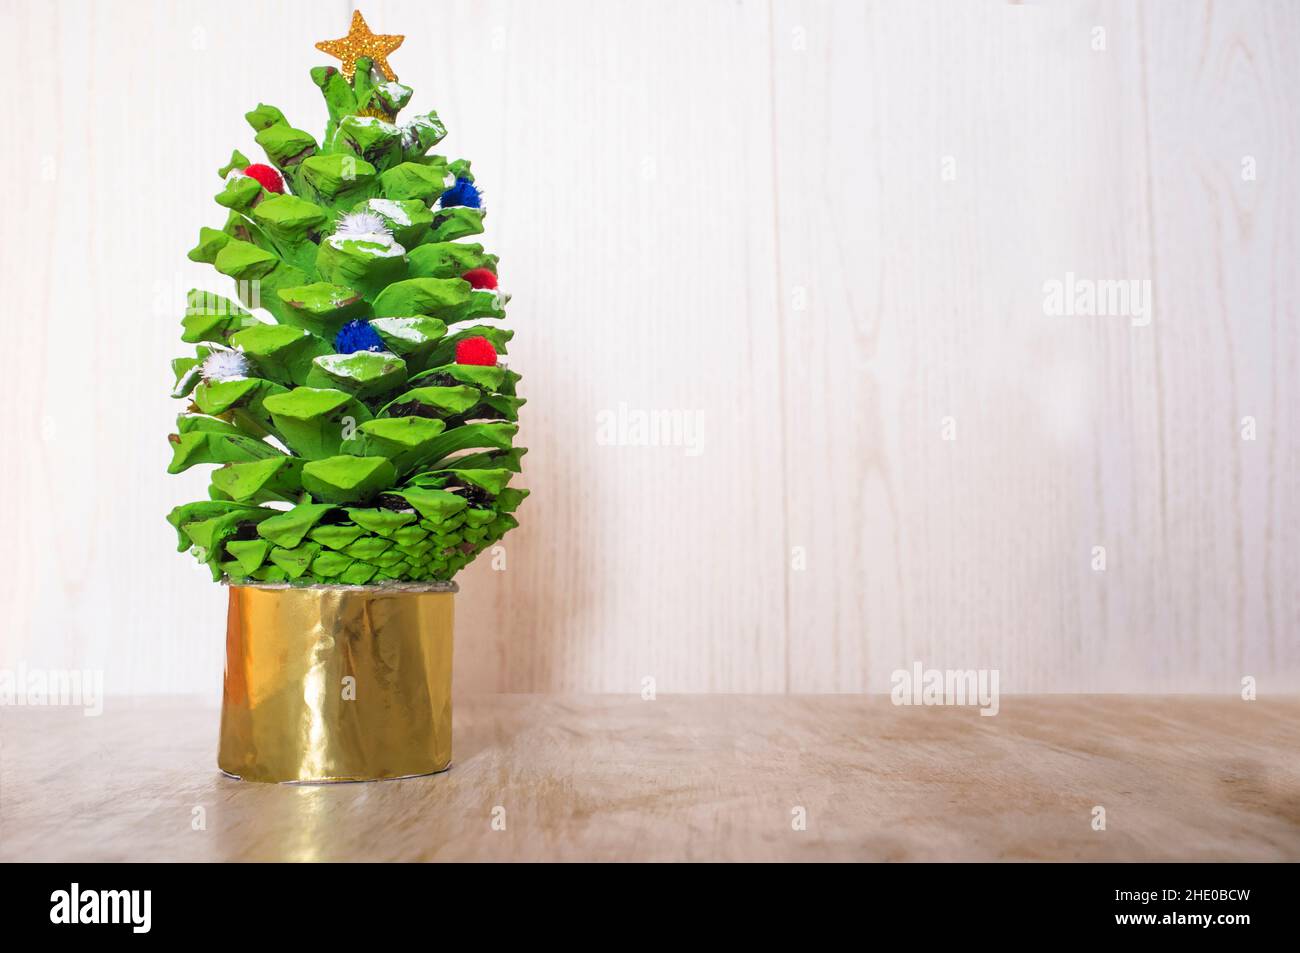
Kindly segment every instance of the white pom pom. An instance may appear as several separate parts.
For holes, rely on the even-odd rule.
[[[210,382],[247,378],[250,367],[249,363],[245,355],[240,351],[225,349],[215,350],[207,356],[203,362],[201,373],[204,380]]]
[[[372,212],[362,211],[345,214],[339,221],[335,234],[341,238],[377,242],[387,244],[394,237],[381,216]]]

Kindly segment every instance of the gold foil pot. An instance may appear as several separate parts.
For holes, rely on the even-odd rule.
[[[218,765],[227,774],[247,780],[269,782],[322,782],[388,779],[439,772],[450,766],[452,719],[451,703],[454,583],[431,586],[357,587],[230,586],[224,687]]]

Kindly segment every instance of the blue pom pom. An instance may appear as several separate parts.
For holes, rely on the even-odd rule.
[[[336,336],[335,343],[336,351],[341,354],[348,354],[360,351],[384,351],[384,343],[376,331],[365,320],[353,320],[342,327]]]
[[[456,206],[463,206],[471,208],[481,208],[481,194],[470,180],[462,177],[457,179],[455,185],[443,193],[440,198],[440,205],[444,208]]]

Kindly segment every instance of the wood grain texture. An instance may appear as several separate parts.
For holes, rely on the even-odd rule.
[[[846,0],[374,2],[364,7],[373,28],[408,35],[393,61],[420,108],[437,108],[450,129],[446,151],[472,159],[490,205],[487,238],[513,295],[511,364],[524,373],[525,483],[533,489],[499,572],[484,558],[460,577],[457,678],[464,691],[634,691],[650,676],[661,692],[881,692],[897,667],[999,668],[1005,691],[1232,691],[1250,674],[1265,693],[1300,690],[1300,234],[1300,108],[1300,7],[1284,3],[863,3]],[[8,542],[0,553],[0,593],[10,614],[0,637],[0,666],[103,668],[111,694],[218,692],[224,596],[178,554],[160,514],[205,492],[204,473],[167,477],[165,439],[176,409],[164,396],[186,288],[224,289],[217,275],[184,259],[200,224],[219,224],[216,171],[234,147],[257,154],[242,113],[265,100],[308,130],[323,125],[312,42],[343,32],[350,3],[260,2],[255,32],[215,2],[2,2],[20,62],[0,118],[24,143],[0,154],[12,201],[0,225],[4,341],[15,357],[1,376],[11,457],[0,505]],[[1087,278],[1151,280],[1154,321],[1043,315],[1043,283],[1072,273]],[[596,415],[620,408],[702,414],[703,450],[601,444]],[[1106,571],[1091,569],[1093,546],[1106,547]]]
[[[401,781],[315,786],[261,785],[227,779],[215,770],[216,711],[181,705],[112,706],[98,719],[73,710],[0,709],[0,860],[442,860],[1300,860],[1300,699],[1249,703],[1215,698],[1096,696],[1003,698],[999,715],[984,718],[973,708],[895,708],[886,697],[677,696],[650,702],[624,698],[504,695],[467,698],[456,708],[454,767],[442,775]],[[1092,829],[1096,806],[1105,808],[1105,831]],[[794,830],[795,808],[803,808],[807,829]]]
[[[1293,561],[1300,545],[1294,412],[1300,393],[1290,367],[1300,346],[1295,320],[1298,194],[1286,169],[1296,157],[1295,65],[1284,55],[1299,27],[1294,7],[1244,4],[838,5],[775,3],[774,8],[775,147],[780,178],[816,183],[812,192],[783,190],[778,199],[786,379],[788,522],[791,543],[807,547],[808,571],[790,574],[790,686],[796,691],[886,689],[890,672],[918,658],[942,667],[995,666],[1012,685],[1061,690],[1230,690],[1246,673],[1267,672],[1274,687],[1295,685],[1300,614]],[[1156,306],[1149,327],[1116,317],[1047,317],[1042,309],[1043,282],[1071,273],[1095,279],[1151,279]],[[1242,181],[1246,154],[1274,172]],[[1258,422],[1258,440],[1242,440],[1239,421],[1249,414]],[[1093,546],[1106,547],[1106,571],[1091,569]],[[834,494],[806,474],[835,475]],[[953,418],[956,440],[941,439],[944,417]],[[1092,49],[1096,26],[1105,30],[1105,50]]]

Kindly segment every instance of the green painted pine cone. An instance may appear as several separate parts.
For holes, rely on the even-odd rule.
[[[462,239],[482,233],[485,209],[442,201],[448,188],[477,197],[468,163],[426,154],[446,133],[434,112],[400,126],[374,116],[395,114],[410,98],[410,88],[376,79],[369,61],[360,59],[351,82],[332,69],[312,70],[331,116],[323,143],[289,126],[278,108],[262,105],[246,116],[287,190],[268,191],[275,178],[236,152],[220,171],[226,182],[216,201],[230,211],[222,229],[203,228],[190,257],[236,280],[237,300],[193,290],[182,323],[182,340],[195,346],[194,355],[175,359],[173,397],[190,402],[178,418],[169,473],[214,463],[208,500],[177,506],[169,515],[182,551],[188,549],[209,566],[215,579],[303,584],[445,581],[517,524],[513,514],[528,492],[508,486],[526,450],[513,446],[521,400],[516,391],[519,375],[500,365],[457,364],[457,344],[482,336],[502,355],[513,333],[490,323],[504,319],[507,296],[462,276],[497,271],[497,257]]]

